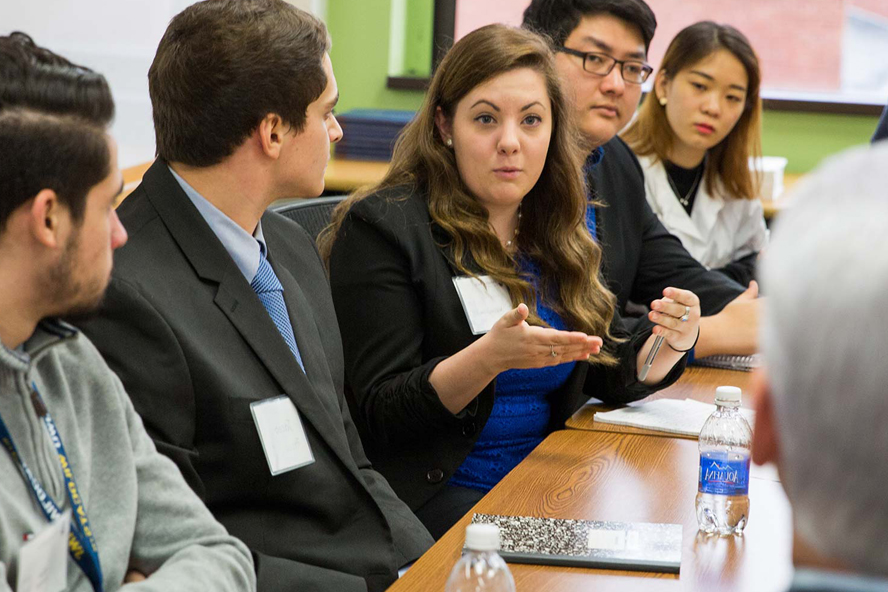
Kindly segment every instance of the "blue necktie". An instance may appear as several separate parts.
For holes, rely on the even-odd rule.
[[[252,281],[251,285],[298,362],[304,372],[304,365],[298,349],[289,315],[283,297],[283,288],[263,253],[260,257],[259,267]]]

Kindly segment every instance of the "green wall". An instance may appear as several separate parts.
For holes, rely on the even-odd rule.
[[[868,143],[878,122],[878,117],[772,111],[765,111],[763,118],[762,150],[764,155],[784,156],[788,159],[787,172],[802,173],[811,170],[825,157],[855,145]]]
[[[389,44],[391,9],[392,0],[327,0],[327,24],[333,40],[331,55],[340,92],[339,112],[361,108],[418,109],[424,93],[417,91],[392,90],[385,87],[389,69]],[[766,111],[763,118],[763,155],[786,156],[790,160],[786,171],[800,173],[812,169],[824,157],[856,144],[867,143],[878,121],[877,117]],[[422,52],[425,57],[428,50],[416,47],[417,40],[428,36],[426,32],[416,35],[416,24],[408,27],[404,50],[409,57]],[[426,11],[414,12],[407,15],[408,25],[417,18],[424,22],[429,16]],[[405,64],[416,63],[412,58],[405,56]],[[417,0],[407,0],[408,12],[411,3]]]
[[[389,39],[391,0],[327,0],[327,23],[332,39],[331,58],[340,93],[340,101],[336,112],[342,112],[357,108],[418,109],[424,94],[420,91],[407,91],[386,89],[389,64]]]

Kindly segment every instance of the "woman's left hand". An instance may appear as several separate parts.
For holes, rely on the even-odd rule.
[[[693,347],[697,339],[701,312],[699,298],[691,291],[669,287],[663,290],[664,298],[655,300],[651,304],[651,311],[648,315],[649,319],[657,325],[653,329],[654,335],[663,335],[668,345],[677,351],[686,351]]]

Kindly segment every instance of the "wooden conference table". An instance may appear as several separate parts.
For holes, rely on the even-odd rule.
[[[789,506],[779,482],[753,477],[750,481],[750,521],[742,538],[723,538],[698,536],[694,507],[699,460],[696,442],[682,439],[575,430],[555,431],[472,509],[479,513],[616,521],[682,524],[683,534],[681,569],[678,575],[657,573],[509,564],[519,592],[543,591],[552,592],[630,592],[637,591],[776,592],[786,589],[791,576],[791,531]],[[449,531],[411,567],[405,576],[390,588],[390,592],[442,591],[451,568],[459,558],[471,512]]]
[[[673,523],[683,525],[683,549],[680,575],[669,574],[510,564],[518,592],[545,591],[734,591],[767,592],[785,590],[791,576],[791,538],[790,509],[779,481],[752,474],[750,489],[750,521],[742,539],[698,536],[694,509],[699,458],[696,442],[642,430],[592,423],[593,406],[586,406],[568,422],[569,429],[553,433],[443,537],[389,590],[393,592],[442,591],[450,571],[461,553],[465,529],[473,513],[519,515],[611,521]],[[715,387],[724,384],[739,386],[746,394],[751,374],[742,372],[691,367],[677,384],[651,397],[694,398],[712,403]]]

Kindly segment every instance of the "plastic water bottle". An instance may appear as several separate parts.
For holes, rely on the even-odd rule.
[[[506,563],[498,553],[500,546],[499,528],[493,524],[470,524],[466,530],[466,551],[454,567],[446,584],[445,592],[515,592],[515,583]]]
[[[748,495],[751,439],[752,431],[747,421],[739,412],[741,389],[730,386],[719,386],[716,391],[716,409],[704,424],[699,437],[700,459],[698,493],[696,497],[696,513],[699,529],[707,534],[740,535],[747,524],[749,513],[749,500]]]

